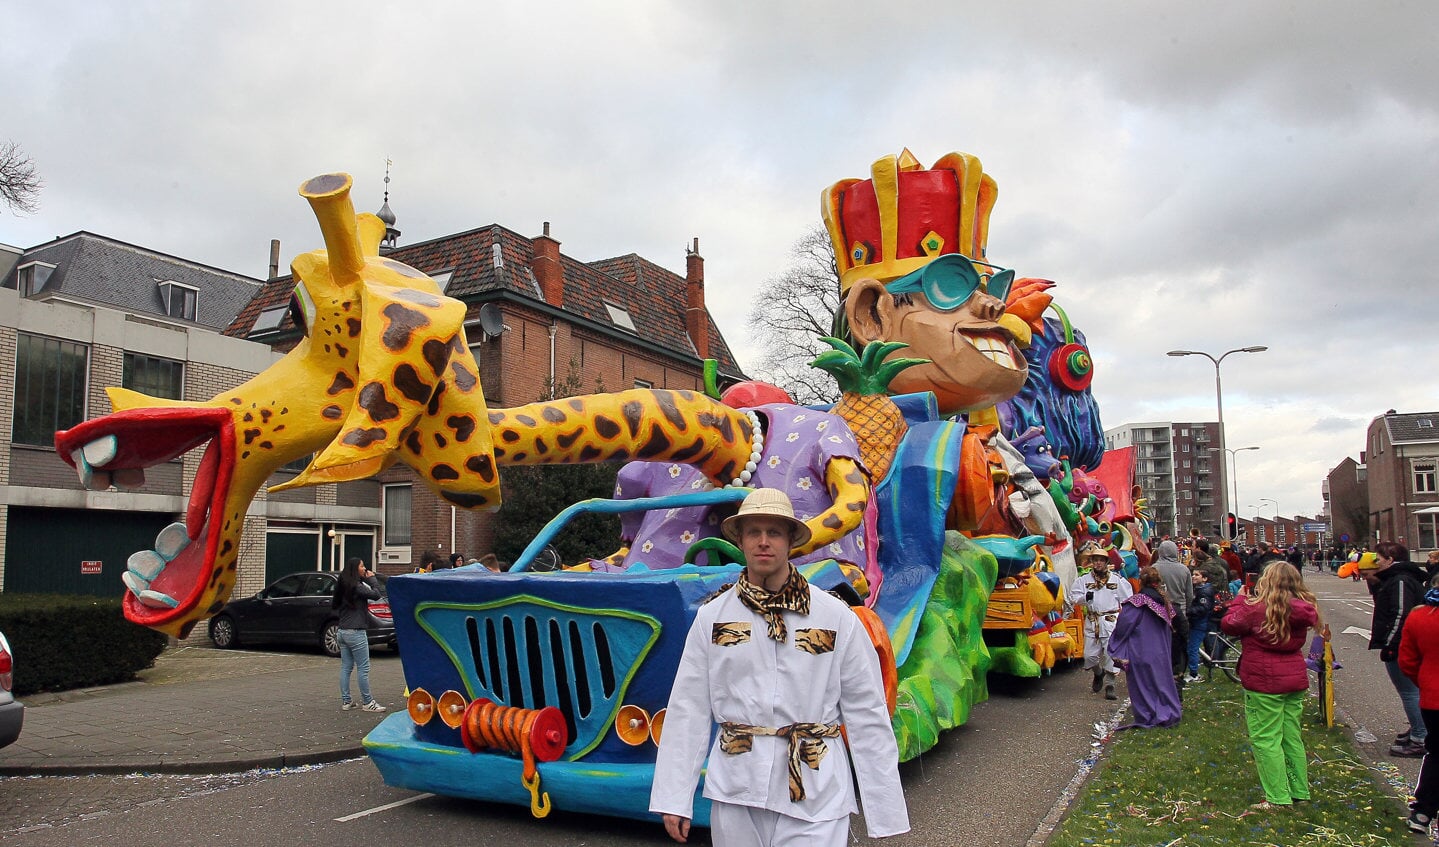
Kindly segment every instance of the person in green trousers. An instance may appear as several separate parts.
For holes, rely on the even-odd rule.
[[[1243,649],[1239,667],[1240,680],[1245,690],[1245,715],[1255,762],[1265,799],[1250,808],[1264,811],[1310,800],[1305,749],[1299,723],[1309,683],[1303,652],[1308,628],[1322,628],[1314,594],[1306,588],[1296,567],[1278,558],[1267,564],[1253,589],[1243,589],[1220,622],[1223,632],[1241,639]]]

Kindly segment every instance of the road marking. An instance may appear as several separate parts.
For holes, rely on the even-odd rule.
[[[435,796],[430,793],[422,793],[411,797],[334,819],[337,822],[347,822],[373,814],[385,811]]]
[[[1370,639],[1372,636],[1370,630],[1353,626],[1349,626],[1344,629],[1341,634],[1357,634],[1362,636],[1366,639]]]

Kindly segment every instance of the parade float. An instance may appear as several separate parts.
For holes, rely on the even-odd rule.
[[[776,387],[749,383],[704,392],[637,389],[488,410],[463,327],[465,308],[421,272],[378,255],[383,223],[352,208],[348,175],[317,176],[300,187],[318,219],[326,248],[296,258],[291,309],[307,337],[270,369],[206,402],[169,401],[109,388],[115,413],[56,434],[56,447],[90,488],[132,485],[151,466],[205,446],[185,518],[131,558],[124,607],[128,619],[180,637],[223,606],[235,582],[240,528],[252,496],[276,468],[313,453],[309,466],[286,487],[362,479],[401,461],[450,503],[466,509],[495,509],[505,466],[623,461],[614,497],[576,503],[536,537],[508,574],[492,574],[478,566],[392,577],[388,586],[408,691],[407,709],[387,717],[364,741],[387,783],[416,790],[524,805],[541,817],[553,809],[646,818],[650,782],[672,680],[687,629],[699,605],[739,575],[739,552],[719,536],[718,524],[753,487],[782,487],[813,535],[791,558],[811,582],[846,599],[863,620],[881,660],[902,759],[919,756],[986,697],[989,671],[1035,677],[1082,650],[1080,627],[1066,613],[1064,590],[1076,576],[1073,549],[1089,536],[1112,543],[1128,568],[1143,556],[1143,526],[1128,498],[1109,498],[1095,470],[1103,457],[1102,429],[1089,388],[1094,366],[1085,342],[1049,293],[1054,284],[993,264],[985,249],[998,186],[973,155],[950,153],[927,168],[907,151],[875,161],[868,179],[844,179],[822,193],[822,214],[834,248],[843,302],[825,351],[812,363],[835,376],[843,399],[831,409],[795,406]],[[571,517],[586,510],[621,515],[620,547],[551,573],[528,567]],[[696,823],[705,824],[709,804],[697,797]]]

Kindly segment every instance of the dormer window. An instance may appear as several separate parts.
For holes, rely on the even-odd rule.
[[[614,325],[633,332],[637,332],[636,328],[632,321],[628,311],[623,307],[604,301],[604,305],[609,315],[610,320]]]
[[[288,310],[288,304],[269,308],[260,312],[251,330],[251,335],[273,331],[279,328]]]
[[[34,296],[43,290],[56,266],[42,262],[31,262],[20,266],[17,270],[17,287],[22,296]]]
[[[429,273],[430,278],[436,283],[442,293],[445,292],[453,277],[455,271],[454,267],[443,270]]]
[[[197,311],[198,289],[172,280],[166,280],[159,283],[162,301],[166,314],[171,317],[195,322]]]

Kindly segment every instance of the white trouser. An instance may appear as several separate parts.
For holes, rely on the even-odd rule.
[[[1086,621],[1085,628],[1084,670],[1091,670],[1098,666],[1103,668],[1104,673],[1117,674],[1118,670],[1108,652],[1109,637],[1113,627],[1095,626],[1095,622]]]
[[[712,801],[710,816],[713,847],[781,847],[785,845],[827,847],[845,847],[849,836],[849,816],[827,821],[809,822],[766,809]]]

